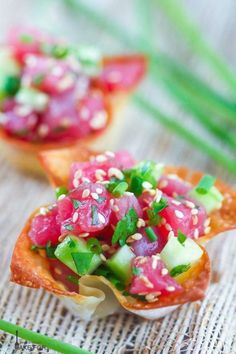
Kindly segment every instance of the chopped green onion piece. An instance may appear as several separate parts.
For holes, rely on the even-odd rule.
[[[180,231],[178,231],[178,235],[177,238],[180,243],[183,244],[187,238],[185,234],[184,234]]]
[[[58,59],[62,59],[66,57],[68,55],[69,51],[69,49],[63,45],[61,44],[54,44],[56,45],[52,46],[51,51],[52,56],[53,56]]]
[[[30,44],[33,43],[33,37],[30,35],[26,33],[22,33],[24,34],[21,34],[20,39],[21,42],[26,44]]]
[[[68,193],[68,189],[64,186],[60,186],[62,187],[57,187],[55,190],[57,200],[61,195],[67,195]]]
[[[191,265],[192,264],[182,264],[184,265],[179,265],[175,267],[170,271],[170,275],[173,277],[177,276],[185,272],[190,269]]]
[[[4,84],[3,89],[6,95],[9,96],[14,96],[18,91],[20,87],[21,81],[19,77],[10,75],[12,76],[7,76],[4,81]]]
[[[143,189],[142,185],[143,181],[143,179],[137,176],[132,176],[131,178],[130,187],[130,191],[134,193],[136,196],[140,196],[142,193]]]
[[[81,276],[88,274],[88,273],[92,259],[94,255],[93,253],[81,252],[77,252],[75,253],[71,253],[71,255],[75,264],[78,274]]]
[[[74,230],[74,226],[70,224],[66,224],[65,226],[64,224],[64,228],[69,231],[73,231]]]
[[[90,238],[89,240],[88,238],[87,245],[88,249],[93,253],[98,254],[102,253],[102,248],[100,242],[95,238]]]
[[[97,207],[96,205],[92,205],[91,208],[92,221],[92,225],[97,225],[99,224],[99,220],[98,215]]]
[[[118,290],[122,291],[125,289],[125,285],[121,280],[116,277],[114,273],[112,273],[112,271],[105,266],[103,265],[102,265],[96,269],[93,274],[100,276],[103,276],[111,282]]]
[[[112,193],[115,197],[119,197],[123,195],[124,193],[128,188],[128,183],[127,183],[123,181],[118,184],[117,185],[113,190]]]
[[[133,267],[132,270],[132,274],[136,276],[139,276],[141,274],[142,270],[142,269],[137,267]]]
[[[113,245],[117,243],[119,240],[120,245],[122,246],[125,244],[127,237],[135,233],[137,229],[137,226],[138,216],[136,212],[132,207],[127,213],[124,218],[121,219],[117,224],[112,237],[112,243]]]
[[[148,227],[146,228],[145,229],[146,234],[150,241],[154,242],[155,241],[159,238],[157,236],[151,227]]]
[[[199,182],[195,189],[200,194],[207,194],[210,189],[214,184],[216,179],[215,177],[208,175],[206,175],[202,177],[202,178]]]
[[[47,257],[50,258],[56,258],[55,253],[56,247],[51,246],[51,242],[49,242],[51,241],[47,242],[45,249]]]
[[[68,275],[67,278],[67,280],[76,285],[78,285],[79,281],[79,280],[76,276],[70,275]]]

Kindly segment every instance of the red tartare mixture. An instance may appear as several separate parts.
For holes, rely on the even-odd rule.
[[[71,290],[79,292],[79,280],[81,276],[89,274],[103,276],[125,295],[134,296],[144,301],[153,302],[161,295],[166,296],[180,292],[182,288],[178,276],[187,271],[200,259],[203,253],[202,248],[194,241],[210,232],[210,214],[215,209],[220,209],[223,197],[214,185],[215,179],[208,175],[204,176],[196,187],[171,174],[164,174],[163,165],[150,161],[136,162],[128,152],[106,152],[91,158],[89,162],[76,162],[71,165],[69,184],[56,189],[57,200],[54,204],[40,209],[32,220],[29,236],[33,244],[32,249],[43,254],[48,259],[53,277]]]
[[[127,92],[137,84],[143,76],[145,71],[145,59],[141,56],[128,56],[103,59],[96,49],[83,47],[77,48],[69,45],[35,29],[20,28],[14,28],[9,32],[6,42],[0,49],[0,125],[6,135],[15,138],[32,143],[51,143],[56,142],[65,143],[86,137],[91,134],[103,131],[107,127],[111,111],[110,100],[112,93]]]

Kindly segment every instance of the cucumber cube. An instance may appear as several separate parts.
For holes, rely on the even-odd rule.
[[[5,89],[4,91],[5,84],[7,77],[12,76],[18,76],[20,72],[20,68],[18,64],[14,59],[11,52],[9,50],[5,49],[1,49],[0,54],[0,74],[1,72],[0,79],[0,96],[3,97],[5,96]]]
[[[179,242],[178,238],[173,236],[174,237],[170,237],[167,243],[160,254],[160,256],[169,271],[178,266],[187,265],[191,265],[200,259],[203,253],[202,249],[192,239],[188,238],[182,243]]]
[[[73,271],[78,274],[81,275],[85,275],[84,270],[80,272],[75,262],[76,255],[84,253],[85,253],[87,257],[89,254],[89,263],[88,267],[86,271],[86,274],[91,274],[102,262],[100,256],[96,254],[92,254],[90,250],[87,246],[85,241],[81,239],[74,236],[67,236],[57,247],[55,251],[55,256],[63,263]]]
[[[203,205],[208,213],[212,212],[214,210],[220,209],[222,205],[223,197],[221,193],[219,191],[215,186],[212,186],[209,191],[205,194],[203,194],[199,193],[196,189],[192,189],[194,190],[190,191],[189,196],[197,201]]]
[[[30,88],[28,88],[24,87],[19,90],[16,96],[16,101],[21,104],[29,107],[38,112],[40,112],[44,111],[47,105],[49,100],[49,96],[46,94],[37,90]]]
[[[131,262],[135,255],[127,245],[125,245],[119,249],[106,263],[108,268],[122,281],[127,285],[130,281],[132,276],[131,269]]]

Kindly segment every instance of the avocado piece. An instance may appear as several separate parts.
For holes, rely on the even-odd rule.
[[[122,281],[127,285],[130,281],[132,276],[131,269],[131,262],[135,255],[127,245],[124,245],[106,262],[107,267]]]
[[[190,190],[189,196],[197,201],[204,206],[207,212],[207,213],[211,213],[214,210],[220,209],[222,205],[223,197],[223,196],[215,186],[212,186],[207,193],[203,194],[199,193],[196,188],[191,191]]]
[[[185,242],[180,242],[177,237],[171,236],[163,249],[160,254],[161,259],[165,264],[170,273],[176,266],[191,265],[197,261],[202,257],[203,252],[196,242],[189,238],[186,238]]]
[[[93,254],[87,246],[86,242],[84,240],[74,236],[67,236],[57,247],[55,251],[55,255],[57,259],[58,259],[73,271],[81,276],[86,274],[90,274],[103,262],[98,254]],[[79,264],[81,264],[81,272],[78,268]],[[85,253],[84,259],[80,255]]]

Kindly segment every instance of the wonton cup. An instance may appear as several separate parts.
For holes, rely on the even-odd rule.
[[[88,275],[80,278],[79,293],[71,292],[66,289],[64,285],[53,278],[49,270],[49,262],[44,256],[31,250],[32,243],[28,235],[32,219],[38,210],[36,210],[27,222],[22,232],[17,241],[12,258],[11,268],[12,274],[11,280],[22,285],[34,288],[42,288],[63,299],[64,305],[81,318],[87,320],[96,317],[103,317],[110,314],[120,312],[125,310],[147,319],[153,320],[162,317],[182,304],[202,299],[209,284],[211,272],[210,267],[210,261],[206,250],[201,246],[203,250],[203,254],[200,260],[193,265],[188,271],[180,275],[176,278],[183,288],[179,293],[166,296],[161,295],[157,301],[151,303],[139,300],[131,296],[125,296],[119,291],[106,279],[102,276]],[[79,146],[60,150],[53,150],[41,153],[40,158],[41,162],[46,170],[53,186],[67,185],[68,179],[70,163],[77,161],[86,161],[90,157],[96,155],[96,153]],[[217,186],[225,198],[221,210],[211,213],[211,219],[212,231],[208,235],[203,237],[198,240],[200,244],[222,232],[236,227],[236,216],[234,212],[236,209],[236,192],[232,189],[221,182],[217,181]],[[197,172],[192,172],[185,168],[166,167],[166,172],[176,174],[185,180],[196,184],[203,174]]]
[[[0,137],[2,150],[9,161],[15,166],[21,170],[32,173],[36,175],[44,175],[44,172],[39,162],[37,157],[40,152],[57,149],[69,148],[73,147],[76,143],[91,147],[98,149],[105,149],[106,145],[112,148],[122,126],[122,114],[119,114],[122,108],[125,104],[129,96],[137,86],[143,77],[146,71],[147,62],[145,57],[142,55],[130,55],[126,56],[105,57],[103,60],[104,69],[108,64],[119,63],[123,63],[128,65],[134,61],[139,62],[140,68],[140,74],[129,87],[118,90],[114,92],[108,92],[100,84],[95,81],[93,82],[94,90],[98,90],[104,93],[106,101],[105,104],[108,119],[105,128],[100,131],[95,131],[82,138],[74,139],[67,142],[50,142],[34,143],[22,140],[14,136],[10,136],[0,126]]]

